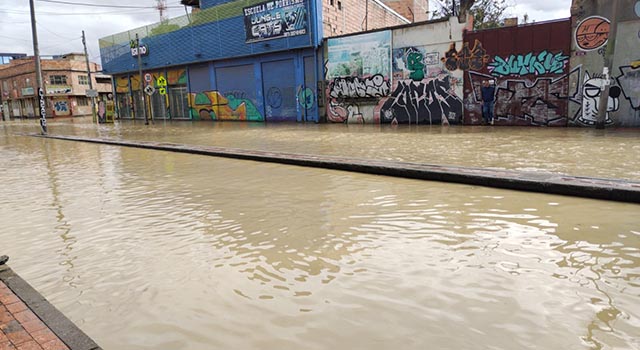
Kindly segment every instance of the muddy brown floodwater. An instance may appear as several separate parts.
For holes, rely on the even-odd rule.
[[[362,174],[31,137],[21,134],[38,131],[36,121],[0,121],[0,253],[11,255],[10,266],[105,349],[635,349],[640,348],[640,205]],[[257,125],[237,123],[159,123],[149,126],[129,123],[98,127],[82,120],[50,121],[49,133],[186,143],[269,150],[566,173],[571,175],[640,179],[640,143],[637,130],[526,129],[512,128],[390,128],[335,125]]]

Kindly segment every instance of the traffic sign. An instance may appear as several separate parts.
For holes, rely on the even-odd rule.
[[[152,85],[148,85],[144,88],[144,92],[148,95],[150,96],[154,94],[155,93],[155,89]]]
[[[166,95],[166,89],[165,87],[161,87],[158,89],[159,93],[159,94],[164,95]]]
[[[98,97],[98,91],[94,89],[87,89],[85,93],[86,96],[89,97]]]
[[[165,78],[163,76],[159,76],[157,79],[157,86],[161,87],[165,87],[167,86],[167,82]]]
[[[152,75],[150,73],[146,73],[144,77],[144,78],[147,83],[150,82],[151,82],[152,78]]]

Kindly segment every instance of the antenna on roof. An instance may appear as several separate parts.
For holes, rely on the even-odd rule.
[[[164,15],[164,12],[167,8],[166,4],[166,0],[156,0],[157,2],[156,9],[159,11],[160,19],[161,22],[164,22],[166,19]]]

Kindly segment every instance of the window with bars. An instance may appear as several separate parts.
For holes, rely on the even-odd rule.
[[[79,75],[78,78],[79,84],[82,85],[89,85],[89,79],[87,75]]]
[[[49,79],[50,80],[50,84],[55,85],[62,85],[67,84],[67,77],[63,75],[51,75]]]
[[[89,105],[88,100],[88,98],[84,97],[77,97],[77,102],[78,106],[87,106]]]

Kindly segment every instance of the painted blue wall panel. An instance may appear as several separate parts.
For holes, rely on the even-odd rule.
[[[192,66],[189,67],[189,86],[191,92],[199,92],[208,91],[212,90],[210,66],[207,64],[202,65]]]
[[[295,68],[293,59],[287,59],[262,63],[262,70],[263,90],[265,98],[265,113],[266,121],[296,121],[298,115],[296,103],[296,89]]]
[[[141,38],[141,43],[148,46],[149,54],[142,57],[143,69],[148,70],[169,66],[219,60],[228,58],[270,53],[280,51],[317,46],[323,34],[315,32],[322,20],[318,18],[316,1],[309,0],[307,4],[308,8],[308,34],[284,38],[274,39],[251,43],[246,43],[246,36],[243,16],[239,16],[195,26],[188,26],[175,31],[159,35]],[[117,45],[100,49],[103,69],[106,73],[115,74],[133,71],[137,70],[137,59],[131,56],[128,43],[122,43]]]

